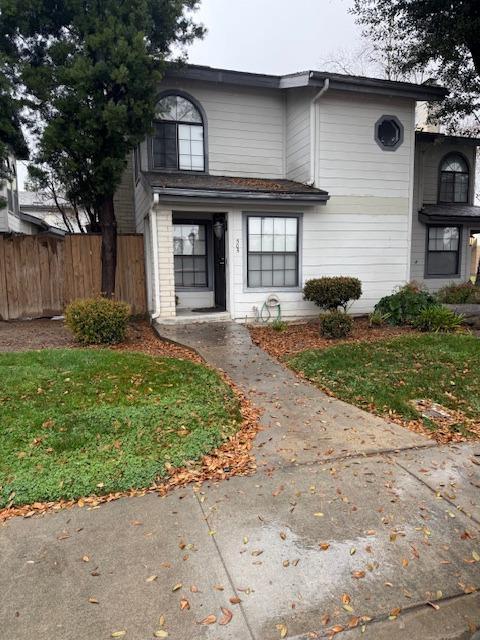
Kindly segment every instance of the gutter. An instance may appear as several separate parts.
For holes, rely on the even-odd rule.
[[[317,113],[316,104],[320,99],[328,90],[330,86],[330,79],[325,77],[323,86],[314,97],[311,102],[310,109],[310,120],[311,124],[310,129],[310,167],[311,169],[310,178],[307,184],[311,186],[315,185],[316,167],[316,157],[317,135]]]
[[[260,202],[264,201],[275,202],[291,202],[295,203],[302,202],[323,202],[329,199],[328,193],[304,192],[293,193],[277,192],[273,191],[267,192],[252,192],[210,189],[168,187],[157,187],[153,186],[154,194],[156,197],[165,196],[187,198],[226,200],[255,201]]]

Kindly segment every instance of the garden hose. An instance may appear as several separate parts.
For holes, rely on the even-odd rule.
[[[262,323],[268,323],[272,318],[272,313],[273,309],[277,308],[276,318],[274,319],[280,321],[281,317],[281,307],[279,298],[275,294],[271,294],[263,304],[261,309],[259,318]]]

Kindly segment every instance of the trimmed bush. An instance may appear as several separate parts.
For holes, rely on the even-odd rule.
[[[342,277],[323,277],[306,281],[303,291],[305,299],[313,302],[322,309],[328,311],[335,311],[340,307],[346,311],[349,301],[360,299],[362,292],[361,283],[358,278],[340,276]]]
[[[67,306],[65,314],[66,323],[78,341],[83,344],[115,344],[124,340],[130,314],[130,307],[127,303],[103,298],[83,299],[74,301]]]
[[[414,322],[414,326],[422,331],[426,331],[439,333],[440,332],[444,333],[457,331],[461,327],[464,317],[445,307],[440,306],[424,308]]]
[[[480,304],[480,287],[470,282],[466,282],[458,284],[453,283],[444,287],[438,291],[437,296],[438,300],[442,303],[449,304]]]
[[[320,329],[323,336],[333,339],[344,338],[348,336],[352,332],[353,324],[353,318],[344,312],[338,310],[334,310],[325,314],[320,317]]]
[[[399,289],[396,293],[382,298],[375,307],[375,311],[386,316],[389,323],[394,325],[411,324],[417,319],[424,309],[440,306],[437,300],[431,293],[421,289],[416,283],[409,283]]]

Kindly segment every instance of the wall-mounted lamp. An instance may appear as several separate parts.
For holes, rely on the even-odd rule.
[[[223,237],[225,230],[225,225],[223,221],[219,220],[217,220],[213,225],[213,231],[217,239],[221,239]]]

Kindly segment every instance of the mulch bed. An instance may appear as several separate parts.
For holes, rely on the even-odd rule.
[[[370,328],[368,318],[354,318],[354,326],[351,336],[345,339],[331,340],[323,337],[320,333],[319,320],[289,324],[285,330],[276,331],[267,325],[247,325],[253,342],[274,357],[281,359],[308,349],[323,349],[343,343],[368,342],[388,339],[414,332],[409,327],[399,327],[388,325]]]
[[[229,385],[239,401],[243,421],[240,430],[217,449],[206,455],[200,461],[181,468],[171,468],[167,479],[160,481],[145,489],[135,489],[125,492],[116,492],[101,496],[89,496],[74,500],[64,500],[53,502],[40,502],[19,507],[11,507],[0,510],[0,523],[16,516],[28,517],[75,506],[91,508],[125,497],[138,496],[154,493],[164,496],[173,488],[193,483],[199,486],[205,481],[219,481],[235,475],[248,475],[255,472],[256,468],[255,458],[252,454],[253,441],[260,427],[259,423],[260,413],[234,384],[225,373],[217,371],[218,375]],[[110,348],[121,351],[138,351],[153,356],[170,357],[185,359],[208,366],[197,353],[179,345],[160,339],[146,321],[133,321],[130,326],[125,342]],[[31,349],[76,346],[70,335],[66,343],[65,332],[69,335],[61,321],[55,321],[55,329],[48,327],[48,338],[43,346],[31,337],[26,337]],[[34,320],[30,324],[22,322],[22,332],[35,334],[38,323],[54,322],[47,320]],[[55,345],[54,334],[56,330],[59,341]]]

